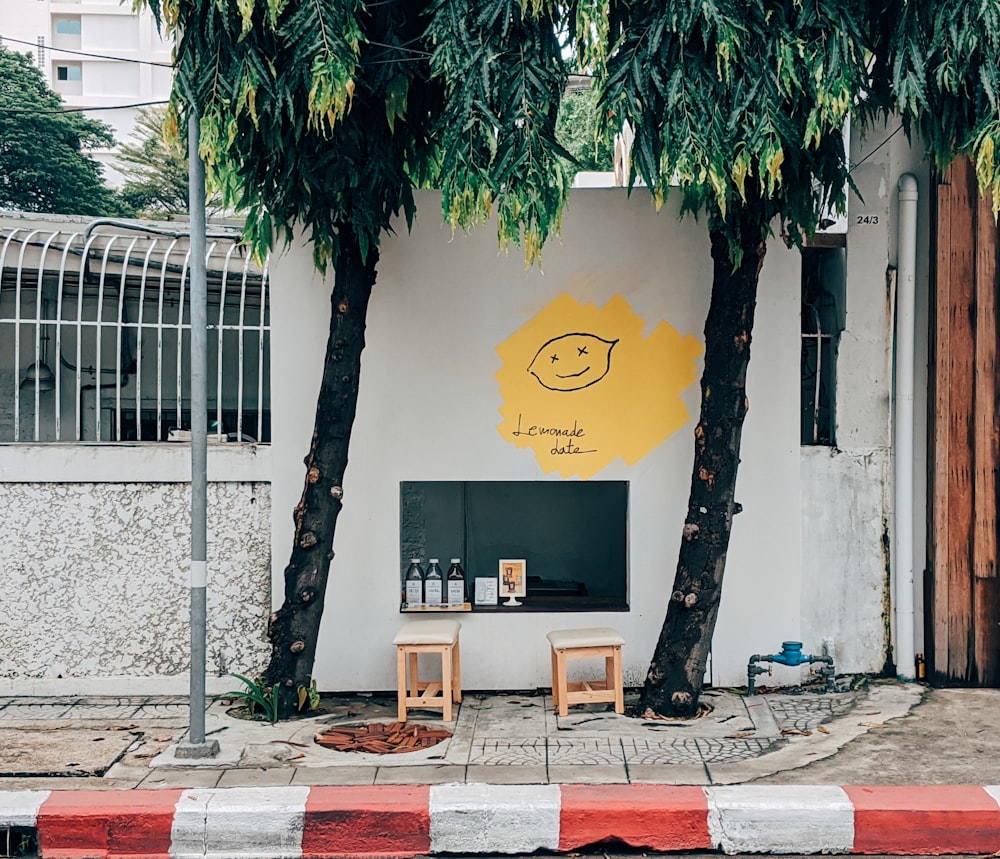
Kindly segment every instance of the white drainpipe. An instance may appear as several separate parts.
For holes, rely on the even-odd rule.
[[[915,283],[918,188],[916,178],[907,172],[899,180],[899,205],[895,359],[894,460],[895,562],[895,590],[894,594],[896,635],[895,658],[898,679],[908,681],[915,680],[914,624],[913,499],[913,416],[915,317]]]

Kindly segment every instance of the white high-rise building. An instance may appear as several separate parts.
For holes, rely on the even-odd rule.
[[[117,106],[167,100],[172,82],[171,44],[160,38],[153,16],[147,11],[137,14],[119,0],[0,0],[0,41],[7,48],[23,53],[31,53],[52,89],[59,93],[67,106],[93,108],[86,115],[110,124],[119,143],[129,141],[139,108],[122,109]],[[99,150],[93,153],[104,166],[108,183],[118,185],[123,180],[113,166],[113,150]]]

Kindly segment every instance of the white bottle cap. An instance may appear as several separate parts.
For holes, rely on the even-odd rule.
[[[460,558],[451,558],[450,561],[451,564],[456,564],[460,563]]]
[[[429,563],[433,564],[437,564],[439,561],[439,559],[435,558],[431,558],[430,560],[429,558]]]
[[[411,558],[410,561],[411,564],[419,564],[421,559],[419,558]]]

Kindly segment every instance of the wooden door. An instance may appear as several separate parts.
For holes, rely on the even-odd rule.
[[[1000,686],[1000,581],[997,574],[998,529],[997,525],[998,469],[998,332],[997,271],[998,235],[989,200],[979,198],[973,167],[964,161],[955,163],[937,185],[931,204],[932,272],[929,322],[928,567],[925,579],[925,638],[929,673],[939,681],[982,686]]]

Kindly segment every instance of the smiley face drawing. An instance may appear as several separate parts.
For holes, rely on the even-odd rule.
[[[609,373],[611,353],[618,340],[607,340],[590,333],[569,333],[549,340],[539,349],[527,369],[543,387],[555,391],[574,391],[589,387],[602,380]]]

